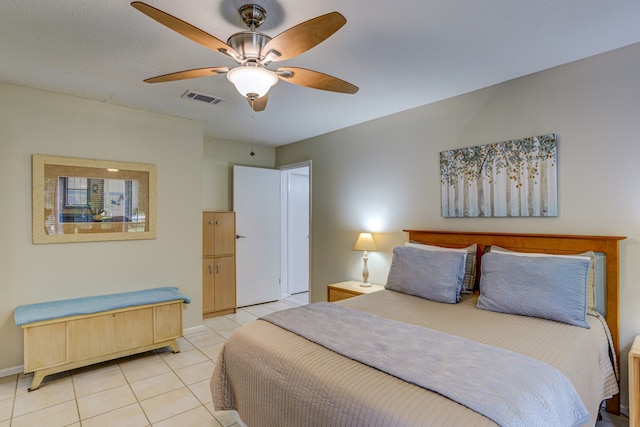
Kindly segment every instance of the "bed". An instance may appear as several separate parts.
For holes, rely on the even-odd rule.
[[[552,395],[537,408],[525,408],[543,419],[537,425],[545,425],[546,410],[555,411],[565,418],[571,396],[573,407],[583,406],[573,419],[563,418],[564,425],[594,425],[604,398],[608,412],[619,413],[617,365],[619,354],[619,241],[625,237],[512,234],[406,230],[409,241],[419,245],[458,249],[444,254],[405,247],[395,248],[387,289],[334,303],[312,304],[301,309],[288,310],[281,318],[267,317],[239,328],[222,347],[210,382],[216,410],[234,410],[247,426],[366,425],[494,426],[499,425],[529,425],[528,413],[518,419],[519,407],[511,414],[494,413],[504,407],[541,400],[543,396]],[[577,279],[563,277],[563,283],[582,292],[578,300],[591,298],[582,284],[592,272],[593,261],[584,261],[588,250],[605,256],[606,318],[595,313],[567,320],[562,316],[573,316],[573,307],[559,311],[560,320],[503,312],[489,307],[496,289],[488,277],[504,274],[505,265],[528,263],[553,263],[554,272],[577,271]],[[469,258],[475,261],[476,278],[470,285],[476,292],[457,292],[458,301],[446,303],[398,287],[404,280],[407,256],[437,260],[438,265],[463,263],[461,277],[469,271]],[[432,388],[407,374],[430,369],[423,377],[439,376]],[[534,260],[531,253],[560,255]],[[315,324],[303,328],[304,318],[316,319]],[[462,380],[448,375],[451,370],[462,372]],[[540,381],[529,385],[528,378],[538,376]],[[535,301],[534,310],[544,305],[546,301]],[[492,363],[502,372],[489,373]],[[455,400],[463,393],[462,404]],[[402,355],[405,346],[410,353]]]

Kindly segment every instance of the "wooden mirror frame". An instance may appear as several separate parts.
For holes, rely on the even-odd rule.
[[[32,159],[32,216],[33,244],[127,240],[156,239],[156,165],[148,164],[52,156],[33,154]],[[106,196],[104,184],[108,180],[130,182],[136,182],[137,198],[130,200],[136,207],[136,213],[133,219],[124,215],[112,217],[98,213],[100,209],[105,210]],[[91,184],[91,188],[87,188],[86,206],[76,205],[62,209],[59,189],[61,177],[75,177],[92,179],[103,185]],[[82,212],[82,221],[61,221],[64,209],[77,213]],[[92,208],[91,192],[100,194],[101,207]],[[111,200],[108,202],[115,205],[119,201]]]

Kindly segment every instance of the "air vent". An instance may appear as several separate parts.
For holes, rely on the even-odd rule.
[[[185,99],[189,99],[215,105],[223,101],[222,99],[209,95],[204,94],[189,90],[187,90],[181,97]]]

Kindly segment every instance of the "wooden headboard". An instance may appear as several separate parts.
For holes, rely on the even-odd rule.
[[[589,251],[603,253],[606,259],[606,319],[612,335],[617,360],[619,361],[620,343],[619,284],[619,241],[627,238],[619,236],[596,236],[504,233],[442,231],[418,230],[403,230],[409,233],[409,240],[434,245],[456,248],[465,247],[474,243],[478,243],[478,262],[480,267],[480,258],[486,246],[497,245],[507,249],[523,252],[535,252],[557,254],[574,254]],[[620,395],[618,394],[607,401],[607,411],[616,414],[620,414]]]

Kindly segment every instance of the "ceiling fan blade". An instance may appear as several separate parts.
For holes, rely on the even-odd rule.
[[[338,78],[319,72],[302,68],[294,67],[281,67],[276,72],[279,78],[286,82],[302,86],[323,90],[351,94],[355,94],[359,89],[358,87]]]
[[[275,51],[280,55],[267,55],[276,58],[271,61],[279,61],[288,59],[296,56],[314,47],[329,37],[339,29],[347,22],[343,15],[337,12],[332,12],[304,22],[288,29],[276,36],[265,45],[264,52]]]
[[[258,98],[253,101],[251,101],[248,97],[247,100],[255,112],[263,111],[266,107],[268,99],[268,93],[262,97]]]
[[[210,49],[226,55],[237,56],[235,50],[217,38],[196,27],[169,14],[142,2],[138,1],[133,1],[131,6],[153,19],[169,28],[198,43]]]
[[[171,73],[150,78],[144,80],[144,82],[149,83],[153,83],[164,82],[188,79],[195,78],[204,77],[227,72],[229,67],[210,67],[208,68],[204,68],[194,69]]]

